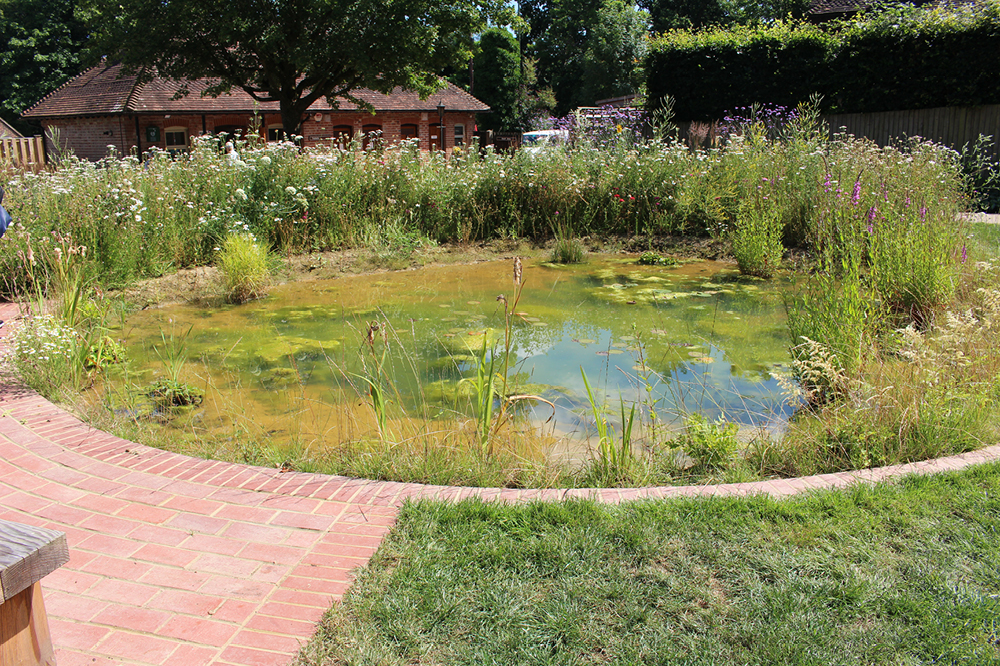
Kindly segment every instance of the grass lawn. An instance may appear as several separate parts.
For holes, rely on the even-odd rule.
[[[609,507],[586,501],[509,506],[467,501],[456,504],[423,502],[406,505],[394,530],[340,606],[329,613],[312,643],[301,652],[302,664],[1000,664],[1000,464],[990,464],[953,474],[906,478],[894,483],[823,492],[781,501],[766,498],[645,501]]]

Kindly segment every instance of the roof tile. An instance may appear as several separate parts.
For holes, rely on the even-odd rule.
[[[256,102],[247,92],[237,88],[216,97],[203,96],[203,92],[215,81],[208,79],[177,81],[156,77],[144,84],[137,84],[137,74],[125,74],[120,63],[102,63],[85,71],[23,112],[22,117],[32,118],[129,113],[233,113],[261,111],[278,112],[278,102]],[[387,95],[366,89],[354,90],[352,95],[368,103],[377,111],[436,111],[438,103],[443,103],[449,111],[488,112],[489,107],[468,93],[446,81],[446,87],[422,100],[417,93],[397,88]],[[324,97],[310,107],[309,111],[330,111],[332,107]],[[345,111],[357,110],[357,104],[341,99],[337,109]]]

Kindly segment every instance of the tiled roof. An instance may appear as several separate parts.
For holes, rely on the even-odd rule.
[[[129,113],[229,113],[261,111],[278,112],[278,102],[257,103],[241,88],[216,97],[204,97],[200,94],[211,84],[211,80],[203,79],[181,82],[158,78],[139,85],[135,74],[123,74],[121,65],[102,63],[82,73],[22,113],[22,117],[31,118]],[[441,101],[449,111],[488,112],[489,107],[458,87],[448,82],[447,87],[423,100],[414,92],[397,89],[388,95],[365,89],[353,91],[356,97],[371,104],[376,111],[435,111]],[[310,111],[329,111],[331,107],[324,98],[310,106]],[[355,104],[342,99],[338,110],[349,111],[358,109]],[[175,95],[185,84],[190,94],[175,99]]]

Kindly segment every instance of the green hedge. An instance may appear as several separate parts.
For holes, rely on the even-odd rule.
[[[714,28],[699,32],[671,31],[654,40],[647,61],[649,99],[653,109],[666,94],[674,98],[677,118],[688,120],[720,118],[726,111],[760,102],[792,107],[816,93],[823,95],[823,111],[831,113],[867,112],[1000,103],[996,72],[1000,71],[1000,0],[986,0],[975,6],[957,9],[916,9],[909,6],[895,7],[842,24],[836,30],[799,22],[781,22],[767,26],[744,26],[731,29]]]

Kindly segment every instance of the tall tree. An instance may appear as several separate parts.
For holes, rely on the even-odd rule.
[[[0,0],[0,116],[22,130],[29,130],[19,119],[20,113],[80,71],[80,52],[87,38],[84,14],[76,0]]]
[[[639,0],[639,4],[650,12],[653,32],[660,32],[673,29],[698,29],[712,25],[726,26],[774,20],[790,16],[801,17],[810,4],[809,0],[757,0],[753,1],[741,0]]]
[[[91,0],[102,19],[94,23],[95,53],[119,60],[148,79],[155,74],[175,79],[211,78],[219,82],[208,89],[208,94],[220,94],[234,87],[241,88],[258,101],[278,101],[285,132],[299,135],[304,112],[316,101],[324,97],[333,105],[344,99],[363,105],[352,93],[363,87],[387,93],[398,85],[428,95],[440,87],[438,75],[445,67],[469,63],[474,34],[484,28],[489,14],[500,9],[500,0],[224,0]]]
[[[537,88],[534,60],[523,56],[518,39],[509,29],[493,27],[487,30],[480,36],[479,47],[474,63],[475,75],[475,86],[473,92],[477,98],[491,106],[491,113],[484,115],[478,119],[480,128],[501,131],[521,131],[528,128],[534,115],[544,112],[549,112],[554,104],[550,90]]]
[[[594,100],[638,92],[636,73],[645,51],[648,28],[648,14],[631,3],[620,0],[544,0],[544,6],[535,9],[536,14],[546,26],[532,45],[538,58],[539,80],[553,88],[557,101],[556,112],[561,115],[576,107],[593,104]]]
[[[491,107],[491,112],[478,120],[481,129],[504,130],[518,129],[522,121],[522,110],[521,97],[524,87],[520,46],[516,37],[510,32],[502,28],[490,28],[481,35],[479,42],[479,50],[474,60],[475,82],[474,94],[482,101]]]

